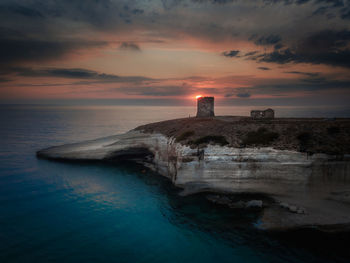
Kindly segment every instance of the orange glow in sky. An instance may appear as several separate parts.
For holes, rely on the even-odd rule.
[[[197,95],[196,98],[197,99],[201,98],[203,96],[201,95]]]

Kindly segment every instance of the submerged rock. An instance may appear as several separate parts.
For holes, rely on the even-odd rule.
[[[252,201],[248,201],[246,204],[246,207],[249,208],[262,208],[263,206],[263,201],[261,200],[250,200]]]
[[[263,201],[261,200],[253,200],[245,201],[241,200],[237,201],[232,200],[231,198],[227,196],[217,195],[208,195],[206,198],[213,203],[227,206],[231,208],[237,209],[250,208],[262,208],[263,206]]]
[[[243,201],[236,201],[238,202],[234,202],[230,204],[229,205],[230,208],[241,209],[246,207],[246,203]]]
[[[211,195],[207,196],[207,199],[213,203],[222,205],[226,205],[230,206],[233,202],[232,201],[229,197],[225,196],[215,195]]]
[[[293,213],[301,214],[305,214],[305,209],[301,207],[297,207],[296,205],[291,205],[287,203],[283,202],[281,202],[280,204],[280,208],[281,207],[288,210],[289,211]]]

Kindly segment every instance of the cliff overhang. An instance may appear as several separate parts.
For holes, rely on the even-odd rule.
[[[323,226],[346,225],[350,223],[350,156],[346,152],[349,146],[346,136],[349,132],[349,121],[345,119],[332,121],[318,119],[302,120],[298,119],[269,121],[253,121],[244,117],[217,117],[213,118],[190,118],[174,120],[141,126],[124,134],[78,143],[47,148],[37,152],[37,156],[43,158],[75,161],[116,161],[130,160],[144,165],[158,173],[169,178],[174,184],[184,189],[183,194],[207,191],[225,194],[243,193],[262,194],[272,197],[275,202],[260,207],[263,211],[260,222],[257,226],[264,229],[285,229],[308,226]],[[325,133],[336,136],[332,142],[321,142],[316,138],[308,139],[307,149],[302,150],[297,142],[301,140],[296,134],[305,130],[311,131],[319,136]],[[249,132],[266,133],[262,144],[241,145]],[[331,149],[332,143],[338,144],[338,140],[342,140],[342,145],[339,145],[336,154],[327,151]],[[279,133],[277,137],[268,133]],[[230,202],[225,205],[235,207]],[[313,149],[312,153],[306,150]],[[289,130],[294,126],[294,131]]]

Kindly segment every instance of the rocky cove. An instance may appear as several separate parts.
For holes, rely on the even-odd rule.
[[[182,195],[194,194],[200,192],[208,192],[207,198],[213,203],[235,209],[262,209],[261,217],[256,227],[270,230],[306,227],[316,227],[323,230],[334,231],[347,229],[350,222],[350,119],[291,119],[283,118],[268,120],[254,120],[248,117],[223,116],[206,118],[188,118],[165,121],[141,126],[124,134],[72,144],[52,147],[38,151],[37,156],[41,158],[75,161],[99,161],[118,162],[131,161],[139,163],[168,178],[177,186],[183,188]],[[245,200],[236,198],[243,194]]]

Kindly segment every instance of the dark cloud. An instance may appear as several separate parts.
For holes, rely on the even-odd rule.
[[[291,62],[295,62],[297,61],[297,57],[295,53],[293,53],[290,49],[286,49],[284,50],[278,51],[274,51],[270,53],[266,53],[262,55],[255,57],[259,59],[259,61],[270,63],[274,63],[283,64]]]
[[[255,55],[259,52],[257,51],[250,51],[252,52],[248,52],[243,56],[250,56]]]
[[[240,98],[247,98],[251,97],[251,94],[249,93],[238,93],[236,96]]]
[[[306,78],[298,79],[293,82],[284,82],[282,81],[278,83],[274,83],[254,85],[248,89],[255,94],[265,94],[273,95],[271,94],[280,95],[287,94],[291,92],[310,92],[327,91],[343,89],[344,90],[350,90],[350,80],[338,80],[328,79],[324,77],[318,78]]]
[[[137,83],[145,81],[152,81],[153,79],[141,76],[121,76],[110,74],[101,73],[91,70],[84,69],[78,68],[49,68],[39,69],[25,68],[22,67],[18,68],[11,68],[5,73],[10,74],[15,74],[19,76],[28,77],[47,77],[60,78],[75,79],[94,80],[100,82],[98,83],[105,82],[121,82],[119,83],[128,82],[132,82]],[[83,84],[88,84],[87,82]]]
[[[123,50],[136,51],[141,51],[140,47],[135,43],[131,42],[122,42],[120,46],[119,45],[119,49]]]
[[[306,3],[310,1],[311,0],[298,0],[294,1],[297,2],[295,3],[301,5]]]
[[[7,3],[9,4],[0,5],[0,14],[5,15],[18,15],[30,17],[36,18],[35,17],[39,18],[43,17],[43,14],[37,10],[33,8],[28,7],[15,3]]]
[[[282,64],[291,63],[302,63],[321,64],[325,64],[333,66],[350,67],[350,51],[349,47],[350,37],[350,31],[345,30],[341,31],[324,30],[303,39],[294,47],[281,50],[276,50],[272,52],[257,56],[258,61],[265,62]]]
[[[222,52],[222,55],[226,57],[237,57],[240,51],[236,50],[232,50],[230,51],[226,51]]]
[[[345,79],[337,80],[329,76],[321,75],[318,73],[295,71],[286,72],[286,73],[299,75],[301,78],[287,79],[283,78],[277,79],[266,80],[258,79],[251,79],[247,87],[237,88],[221,88],[219,92],[227,98],[242,97],[250,98],[253,94],[258,96],[265,95],[278,97],[289,96],[290,93],[294,93],[306,94],[304,93],[314,94],[325,91],[343,90],[343,92],[350,92],[350,79]],[[220,80],[212,80],[215,82]]]
[[[312,15],[324,15],[329,9],[328,7],[322,6],[320,7],[313,12]]]
[[[344,5],[344,1],[342,0],[317,0],[314,2],[322,4],[329,4],[329,6],[334,7],[343,7]],[[348,0],[344,0],[346,1]]]
[[[6,36],[0,36],[0,65],[6,65],[14,63],[32,61],[47,61],[59,58],[67,54],[80,49],[93,48],[105,46],[107,43],[99,41],[67,40],[56,41],[54,40],[44,40],[32,38],[22,37],[24,38],[6,38]]]
[[[314,77],[319,76],[319,73],[304,72],[296,71],[288,71],[284,73],[292,74],[303,75],[311,77]]]
[[[234,0],[192,0],[192,2],[203,3],[221,4],[226,4],[234,2]]]
[[[108,13],[102,13],[108,10],[108,4],[110,1],[103,0],[99,1],[86,0],[88,1],[70,1],[66,0],[58,1],[51,0],[43,1],[34,1],[2,0],[0,6],[0,67],[27,62],[40,62],[57,59],[67,54],[90,48],[103,48],[108,42],[83,39],[84,34],[79,34],[73,29],[75,24],[83,21],[87,23],[92,24],[101,19],[105,19]],[[82,31],[86,30],[81,23],[80,27]]]
[[[247,98],[251,97],[251,93],[245,88],[225,88],[220,92],[224,92],[224,97],[226,98],[230,98],[234,97],[239,98]]]
[[[161,0],[162,4],[164,9],[168,10],[177,6],[180,4],[181,4],[185,1],[181,0]]]
[[[132,10],[124,10],[121,5],[114,1],[108,0],[77,0],[73,1],[67,0],[54,1],[56,0],[34,1],[3,0],[3,4],[0,9],[6,11],[10,16],[14,14],[17,15],[45,18],[45,23],[51,18],[61,19],[67,21],[77,21],[82,22],[99,27],[108,27],[109,23],[118,19],[123,20],[128,15],[132,14]]]
[[[267,67],[266,67],[258,67],[258,69],[266,71],[271,69]]]
[[[121,91],[126,94],[130,95],[151,96],[163,97],[166,96],[178,96],[185,95],[189,94],[190,90],[186,85],[172,86],[173,85],[168,86],[164,85],[166,86],[149,86],[127,87],[117,88],[114,90]]]
[[[302,5],[311,1],[313,0],[262,0],[266,3],[273,4],[278,3],[282,3],[286,5],[296,4],[297,5]]]
[[[340,14],[341,18],[345,19],[344,14],[346,13],[347,7],[343,7],[346,5],[343,3],[348,1],[338,0],[315,0],[315,4],[317,8],[316,9],[312,14],[313,15],[325,16],[328,19],[334,18],[336,17],[336,13]],[[341,8],[340,10],[338,9]]]
[[[215,94],[221,94],[223,91],[218,88],[199,88],[188,85],[185,81],[180,85],[142,85],[132,86],[117,88],[115,90],[124,92],[129,95],[153,96],[161,97],[170,96],[183,96],[192,95],[196,93]],[[224,88],[224,92],[231,91],[231,88]],[[162,80],[166,81],[167,79]]]
[[[134,17],[138,17],[144,14],[144,10],[127,1],[101,0],[62,0],[58,1],[54,0],[30,0],[26,1],[16,0],[2,0],[0,4],[0,64],[48,60],[61,57],[61,56],[70,52],[92,47],[101,47],[109,41],[98,41],[86,39],[82,37],[91,35],[91,31],[97,30],[108,31],[117,29],[121,30],[126,23],[131,23]],[[132,44],[127,47],[136,49],[136,45]],[[9,30],[12,30],[12,34],[8,35]]]
[[[276,50],[280,49],[284,47],[284,45],[280,43],[276,43],[278,44],[274,45],[274,49]]]
[[[10,82],[11,80],[12,79],[4,78],[0,77],[0,83],[3,82]]]
[[[345,8],[341,10],[341,18],[344,19],[350,19],[350,6],[347,8]]]
[[[281,37],[280,36],[275,34],[270,34],[272,35],[264,36],[260,37],[253,42],[257,45],[264,45],[262,46],[269,45],[274,45],[280,42],[281,41]]]
[[[286,5],[291,5],[293,4],[298,5],[303,5],[307,3],[320,4],[328,4],[332,7],[339,7],[344,5],[344,1],[342,0],[264,0],[262,1],[268,4],[277,4],[282,3]],[[348,0],[344,0],[346,1]]]

